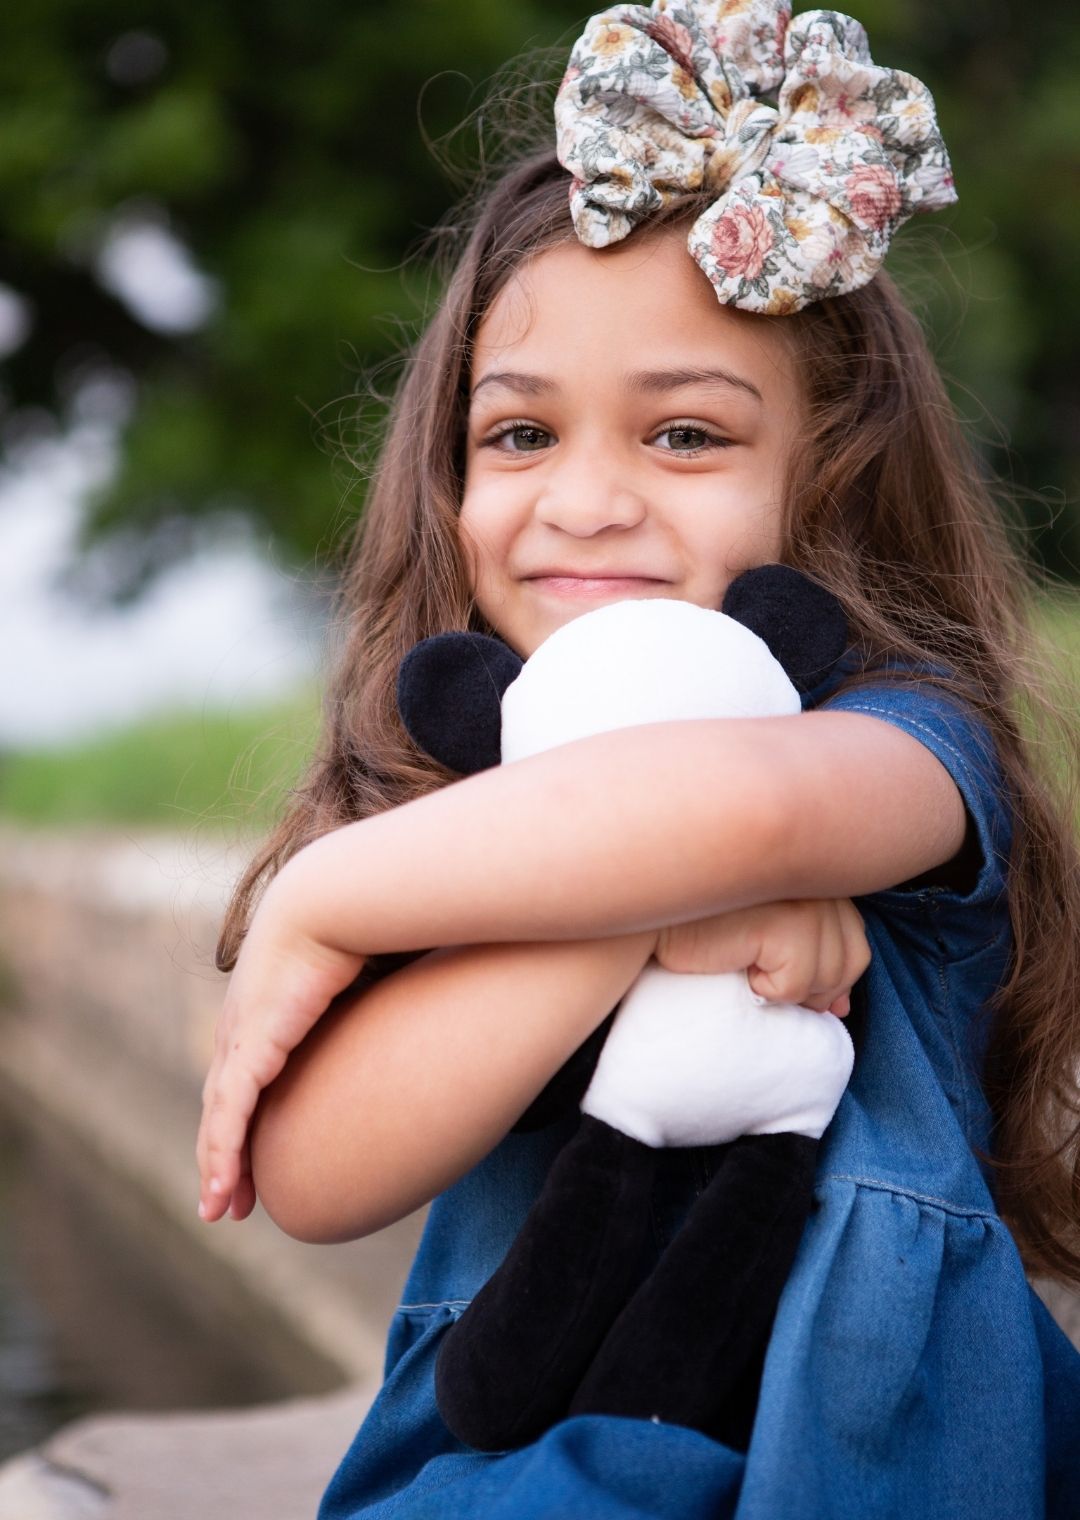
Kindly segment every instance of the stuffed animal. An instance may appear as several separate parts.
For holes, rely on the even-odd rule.
[[[765,1003],[750,990],[746,974],[676,975],[650,962],[601,1032],[552,1087],[564,1097],[577,1075],[582,1115],[504,1261],[443,1340],[436,1366],[436,1401],[447,1426],[465,1444],[491,1452],[520,1446],[569,1413],[614,1413],[686,1424],[739,1447],[748,1440],[761,1364],[775,1312],[810,1206],[817,1146],[850,1077],[853,1047],[840,1019],[803,1008]],[[473,634],[442,634],[419,644],[403,661],[397,689],[401,719],[419,747],[465,774],[618,727],[677,720],[797,714],[801,695],[826,678],[847,645],[846,623],[836,599],[793,569],[771,565],[742,574],[729,588],[721,613],[664,598],[608,604],[560,627],[524,662],[500,641]],[[715,1147],[711,1178],[657,1262],[648,1260],[651,1197],[660,1147]]]

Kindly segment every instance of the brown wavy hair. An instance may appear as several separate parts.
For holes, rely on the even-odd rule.
[[[948,665],[950,686],[990,728],[1007,779],[1015,820],[1008,875],[1013,947],[1007,980],[995,997],[984,1084],[991,1106],[998,1203],[1033,1271],[1080,1282],[1080,1154],[1076,1074],[1080,1068],[1080,878],[1075,833],[1080,732],[1030,627],[1036,575],[1010,540],[995,493],[966,440],[920,328],[889,277],[881,273],[865,288],[789,316],[757,319],[780,325],[803,381],[808,422],[793,453],[786,494],[784,557],[838,595],[870,670],[888,656]],[[216,964],[231,970],[257,899],[269,880],[298,849],[333,828],[389,808],[446,783],[452,777],[410,745],[398,719],[394,696],[397,664],[417,640],[450,629],[490,630],[473,606],[456,524],[462,489],[472,337],[480,320],[523,260],[571,239],[567,175],[548,148],[524,156],[480,196],[456,226],[459,248],[440,305],[404,366],[339,592],[339,643],[328,684],[323,731],[305,777],[291,794],[286,813],[239,881],[224,922]],[[687,205],[652,219],[636,237],[693,219],[703,207]]]

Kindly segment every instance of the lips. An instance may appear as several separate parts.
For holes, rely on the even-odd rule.
[[[522,578],[528,580],[542,580],[623,581],[665,583],[665,578],[654,576],[628,569],[578,568],[551,567],[536,571]]]
[[[608,571],[587,573],[559,569],[524,578],[539,590],[552,595],[586,598],[593,597],[639,597],[655,592],[655,587],[669,583],[655,576],[640,576],[623,572],[615,573]]]

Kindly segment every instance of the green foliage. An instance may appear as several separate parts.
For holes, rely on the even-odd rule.
[[[107,364],[134,376],[138,387],[119,474],[94,503],[86,540],[123,545],[112,557],[112,592],[133,592],[190,541],[182,525],[212,512],[243,510],[300,566],[327,560],[344,518],[360,510],[360,487],[328,463],[339,414],[347,430],[366,376],[392,360],[421,317],[427,293],[424,269],[401,261],[446,211],[457,191],[424,140],[444,137],[478,106],[493,72],[527,47],[557,48],[531,71],[556,76],[587,10],[566,0],[405,0],[390,8],[354,0],[269,0],[261,6],[164,0],[149,11],[126,0],[43,0],[0,9],[0,281],[28,298],[35,322],[29,338],[2,366],[9,408],[48,408],[63,417],[80,374]],[[1080,200],[1071,192],[1080,153],[1080,11],[1044,6],[1037,26],[1021,27],[1006,0],[859,0],[877,59],[915,72],[934,88],[962,199],[957,209],[904,230],[895,262],[924,311],[988,464],[1050,501],[1034,508],[1036,542],[1057,571],[1080,571],[1080,536],[1075,508],[1080,400],[1069,314],[1080,304]],[[116,218],[157,216],[183,243],[222,296],[208,325],[187,335],[151,331],[95,278],[95,255]],[[488,111],[483,151],[497,155],[504,142],[505,111]],[[458,137],[452,157],[469,160],[472,130]]]
[[[260,832],[268,827],[311,754],[317,729],[317,701],[310,690],[273,709],[249,710],[239,714],[171,712],[120,730],[58,748],[0,755],[0,814],[30,825],[141,824],[175,831],[204,826]]]
[[[1050,658],[1065,680],[1080,684],[1080,596],[1072,593],[1055,595],[1044,600],[1042,611],[1041,630]]]

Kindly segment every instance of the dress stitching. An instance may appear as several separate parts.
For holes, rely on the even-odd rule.
[[[934,729],[916,719],[892,709],[885,709],[864,703],[862,704],[848,704],[835,710],[852,712],[856,711],[868,713],[886,718],[895,726],[908,725],[947,750],[954,758],[963,771],[966,779],[971,780],[966,760],[962,752],[946,740]]]
[[[934,1195],[930,1195],[877,1179],[854,1174],[842,1174],[829,1172],[820,1177],[819,1182],[845,1182],[902,1197],[937,1208],[945,1212],[961,1217],[983,1220],[996,1225],[1001,1223],[1000,1217],[992,1211],[975,1208],[966,1208]]]
[[[447,1308],[464,1310],[471,1303],[469,1299],[458,1298],[456,1299],[428,1302],[398,1304],[397,1313],[430,1311],[441,1308]]]
[[[963,1061],[963,1052],[957,1029],[950,986],[948,963],[943,952],[936,966],[940,1001],[938,1008],[939,1022],[944,1026],[952,1057],[953,1069],[952,1091],[958,1093],[959,1118],[965,1135],[971,1135],[971,1124],[966,1085],[960,1077]]]

